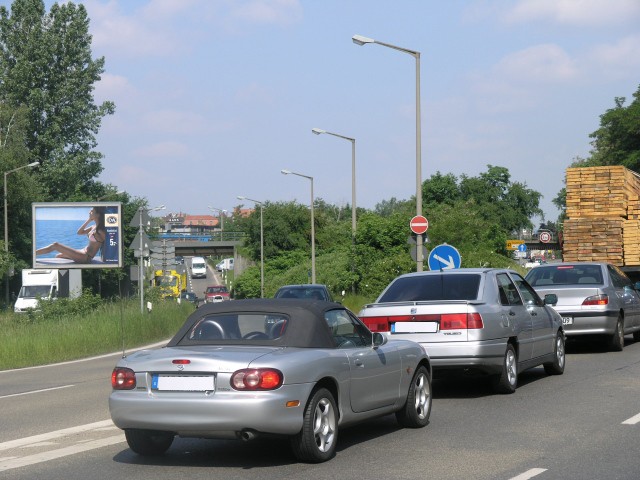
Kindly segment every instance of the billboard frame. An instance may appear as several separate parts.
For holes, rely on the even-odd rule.
[[[94,201],[96,202],[32,202],[32,268],[37,269],[106,269],[123,268],[123,256],[122,239],[124,226],[122,214],[122,202],[117,202]],[[94,207],[100,207],[100,216],[104,210],[104,231],[92,234],[98,225],[90,214]],[[94,256],[88,255],[85,261],[78,260],[82,253],[93,241],[101,244]]]

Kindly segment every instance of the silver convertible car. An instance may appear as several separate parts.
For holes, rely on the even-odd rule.
[[[315,463],[329,460],[335,453],[339,428],[374,417],[394,413],[401,425],[412,428],[425,427],[428,423],[432,404],[430,360],[423,347],[408,340],[391,340],[381,334],[370,332],[353,313],[338,303],[304,300],[259,299],[207,304],[190,315],[178,332],[164,348],[141,351],[119,360],[112,374],[112,392],[109,399],[111,417],[116,426],[124,430],[130,449],[141,455],[163,454],[170,446],[175,436],[250,440],[259,435],[289,436],[293,452],[300,461]]]
[[[542,364],[547,374],[562,374],[565,366],[565,339],[561,316],[547,304],[556,303],[556,295],[547,295],[543,301],[530,285],[516,272],[503,269],[468,269],[462,268],[402,275],[391,282],[374,303],[364,306],[358,316],[374,332],[384,332],[393,339],[410,339],[424,346],[432,361],[434,375],[453,369],[488,374],[493,377],[497,392],[510,393],[516,390],[518,372]]]

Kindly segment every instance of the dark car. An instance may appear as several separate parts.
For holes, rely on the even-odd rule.
[[[319,300],[330,301],[330,302],[334,301],[330,292],[326,285],[318,284],[301,284],[299,285],[287,285],[280,287],[273,297],[276,298],[281,298]]]
[[[196,305],[197,306],[199,302],[199,299],[194,292],[190,292],[182,291],[180,297],[182,299],[188,301]]]
[[[165,452],[176,437],[235,439],[248,441],[261,435],[287,437],[298,460],[315,463],[328,460],[335,454],[340,428],[394,412],[400,425],[413,429],[428,425],[432,402],[430,360],[424,349],[416,343],[404,340],[393,340],[372,332],[351,312],[338,303],[267,299],[252,299],[208,304],[193,312],[165,347],[132,354],[119,360],[112,374],[112,392],[109,399],[111,417],[116,426],[124,430],[130,449],[141,455],[157,455]]]

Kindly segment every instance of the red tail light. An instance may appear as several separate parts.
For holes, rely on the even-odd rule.
[[[362,317],[361,319],[372,332],[389,332],[391,329],[390,325],[393,323],[409,321],[416,322],[439,322],[441,330],[468,329],[482,329],[484,325],[481,315],[476,312],[472,313],[450,314],[412,315],[383,316],[369,317]]]
[[[583,301],[582,305],[584,306],[603,305],[607,305],[608,303],[608,296],[605,294],[601,294],[603,295],[599,295],[588,297]]]
[[[245,369],[234,372],[230,382],[232,387],[236,390],[249,390],[253,391],[258,390],[273,390],[279,388],[283,382],[283,375],[279,370],[273,369]]]
[[[136,381],[135,372],[129,368],[117,367],[112,372],[111,380],[112,388],[116,390],[130,390],[136,388]]]

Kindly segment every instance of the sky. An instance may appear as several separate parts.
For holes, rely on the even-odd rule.
[[[103,120],[96,149],[104,155],[101,181],[148,201],[150,207],[165,205],[168,212],[211,215],[210,206],[231,211],[237,206],[254,207],[240,195],[259,201],[310,203],[310,180],[281,173],[282,168],[313,177],[314,196],[337,205],[352,204],[351,142],[332,135],[314,135],[311,128],[318,128],[356,140],[356,206],[371,209],[384,200],[412,198],[416,190],[416,60],[412,55],[377,44],[357,45],[351,40],[355,34],[420,53],[421,165],[423,181],[436,173],[477,176],[490,165],[508,168],[512,180],[541,193],[545,220],[556,220],[559,213],[552,201],[564,185],[564,171],[576,158],[589,156],[591,135],[599,126],[600,116],[615,105],[615,97],[626,97],[629,104],[640,84],[640,0],[88,0],[83,2],[89,14],[93,57],[105,56],[105,71],[95,90],[95,101],[113,100],[117,112]]]

